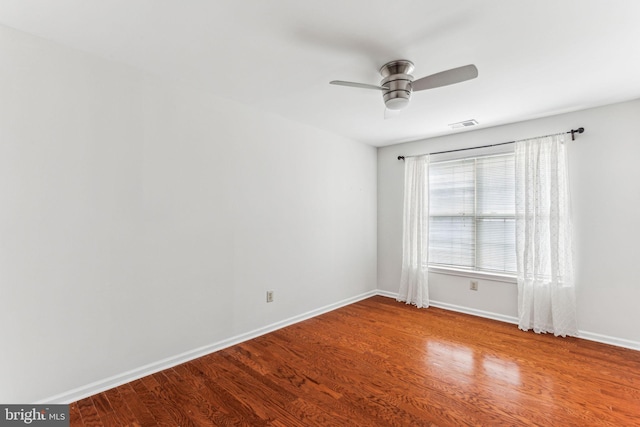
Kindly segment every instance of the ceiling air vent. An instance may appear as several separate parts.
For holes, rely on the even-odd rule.
[[[478,122],[474,119],[469,119],[471,120],[466,120],[461,122],[450,124],[449,125],[452,129],[456,129],[478,125]]]

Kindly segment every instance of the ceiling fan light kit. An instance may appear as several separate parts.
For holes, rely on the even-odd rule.
[[[458,83],[478,77],[478,71],[475,65],[472,64],[444,71],[421,78],[417,80],[410,74],[414,69],[414,64],[408,60],[395,60],[387,63],[380,68],[379,72],[383,78],[378,86],[367,84],[344,81],[331,81],[330,84],[368,89],[379,90],[383,92],[383,100],[387,109],[392,110],[402,110],[408,106],[413,91],[420,91]]]

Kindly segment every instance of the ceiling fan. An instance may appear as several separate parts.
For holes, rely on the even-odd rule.
[[[379,86],[361,83],[335,80],[329,84],[376,90],[382,91],[385,105],[387,109],[396,111],[401,110],[407,107],[413,91],[420,91],[444,86],[457,83],[476,78],[479,75],[476,66],[472,64],[451,69],[437,73],[415,80],[410,74],[414,69],[414,64],[408,60],[396,60],[387,63],[380,68],[379,72],[383,77]]]

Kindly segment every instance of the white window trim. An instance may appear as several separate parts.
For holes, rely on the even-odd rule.
[[[509,283],[513,284],[517,284],[517,276],[515,275],[504,274],[477,270],[469,270],[457,269],[452,267],[436,266],[428,266],[428,272],[432,273],[464,277],[487,280]]]

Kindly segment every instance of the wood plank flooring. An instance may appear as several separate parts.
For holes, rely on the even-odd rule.
[[[513,325],[434,308],[417,309],[384,297],[368,299],[79,401],[70,406],[71,426],[207,426],[211,425],[282,426],[627,426],[640,425],[640,352],[573,338],[566,339],[520,331]]]

